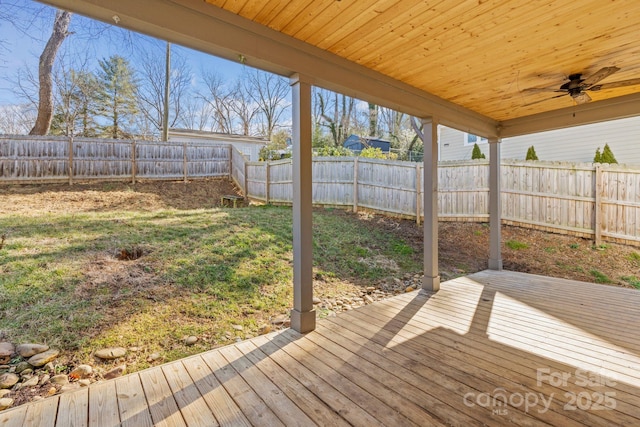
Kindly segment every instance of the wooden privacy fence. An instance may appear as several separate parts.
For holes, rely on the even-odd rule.
[[[594,165],[585,163],[509,161],[503,161],[501,167],[501,196],[503,223],[596,239],[597,245],[603,240],[640,245],[640,169],[616,165]],[[354,157],[316,157],[312,164],[314,205],[351,206],[354,211],[363,208],[414,218],[419,222],[423,217],[423,166],[419,163],[370,159]],[[438,201],[439,219],[446,221],[489,221],[489,161],[440,162],[438,173]],[[292,168],[290,159],[271,162],[248,162],[234,152],[233,159],[234,180],[248,197],[271,203],[287,204],[292,202]]]
[[[231,146],[224,144],[182,143],[164,143],[147,141],[83,138],[16,136],[0,136],[0,182],[52,182],[97,179],[106,180],[169,179],[185,179],[212,177],[228,177],[231,169]]]

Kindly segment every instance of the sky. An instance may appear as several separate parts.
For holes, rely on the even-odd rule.
[[[30,0],[18,0],[13,3],[23,3],[24,7],[11,12],[17,22],[28,27],[26,33],[10,23],[0,19],[0,106],[25,103],[16,92],[16,83],[18,72],[30,69],[33,74],[37,76],[38,59],[45,45],[51,31],[55,9]],[[136,55],[135,48],[121,48],[128,43],[122,41],[123,30],[102,24],[74,14],[71,20],[71,31],[76,31],[64,41],[57,59],[74,56],[87,58],[89,69],[97,69],[99,59],[107,58],[114,54],[118,54],[128,59],[135,66]],[[174,56],[183,55],[193,71],[193,85],[197,87],[201,83],[198,79],[202,69],[213,69],[225,79],[234,80],[243,70],[243,65],[179,46],[174,45],[171,50]],[[164,56],[165,46],[164,42],[146,36],[134,37],[135,45],[143,49],[157,49],[158,53]],[[85,34],[90,31],[95,35],[89,36]],[[5,7],[0,0],[0,7]]]

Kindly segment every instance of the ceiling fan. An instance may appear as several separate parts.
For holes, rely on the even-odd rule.
[[[552,92],[561,93],[559,95],[525,104],[527,106],[568,95],[572,97],[576,104],[583,104],[593,100],[585,91],[597,91],[635,85],[640,85],[640,78],[631,79],[608,83],[597,84],[602,80],[618,71],[619,67],[604,67],[588,77],[583,78],[581,73],[572,74],[567,77],[569,81],[563,84],[559,87],[539,88],[534,88],[524,89],[522,93],[531,93]]]

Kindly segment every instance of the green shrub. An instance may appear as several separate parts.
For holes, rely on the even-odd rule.
[[[471,158],[472,160],[477,159],[484,159],[486,158],[485,154],[482,153],[480,148],[477,143],[474,145]]]
[[[602,163],[602,155],[600,151],[600,150],[599,146],[596,150],[593,162],[596,163]]]
[[[539,160],[534,148],[533,144],[532,146],[529,147],[526,154],[526,160]]]
[[[314,156],[324,157],[343,156],[353,156],[353,152],[345,147],[340,147],[325,145],[314,150]]]
[[[616,164],[618,163],[611,149],[607,143],[602,152],[600,152],[600,148],[598,147],[595,154],[594,159],[594,163],[599,163]]]
[[[397,154],[393,153],[384,153],[380,148],[374,147],[367,147],[361,151],[359,155],[360,157],[376,159],[397,159]]]
[[[602,163],[616,164],[618,163],[611,149],[608,144],[605,144],[602,154],[601,161],[602,159]]]

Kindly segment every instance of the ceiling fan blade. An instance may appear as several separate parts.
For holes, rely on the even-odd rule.
[[[596,91],[616,88],[621,87],[637,85],[640,85],[640,78],[631,79],[616,82],[606,83],[602,84],[593,86],[587,90]]]
[[[590,86],[595,84],[601,80],[618,71],[619,71],[619,67],[604,67],[599,70],[585,79],[581,82],[581,86],[586,87]]]
[[[586,93],[584,92],[582,92],[572,97],[578,105],[579,104],[583,104],[587,103],[592,100],[590,96]]]
[[[562,97],[566,95],[566,94],[562,93],[564,94],[554,96],[549,98],[547,98],[529,103],[523,105],[523,107],[525,107],[533,105],[549,100],[556,98]]]

